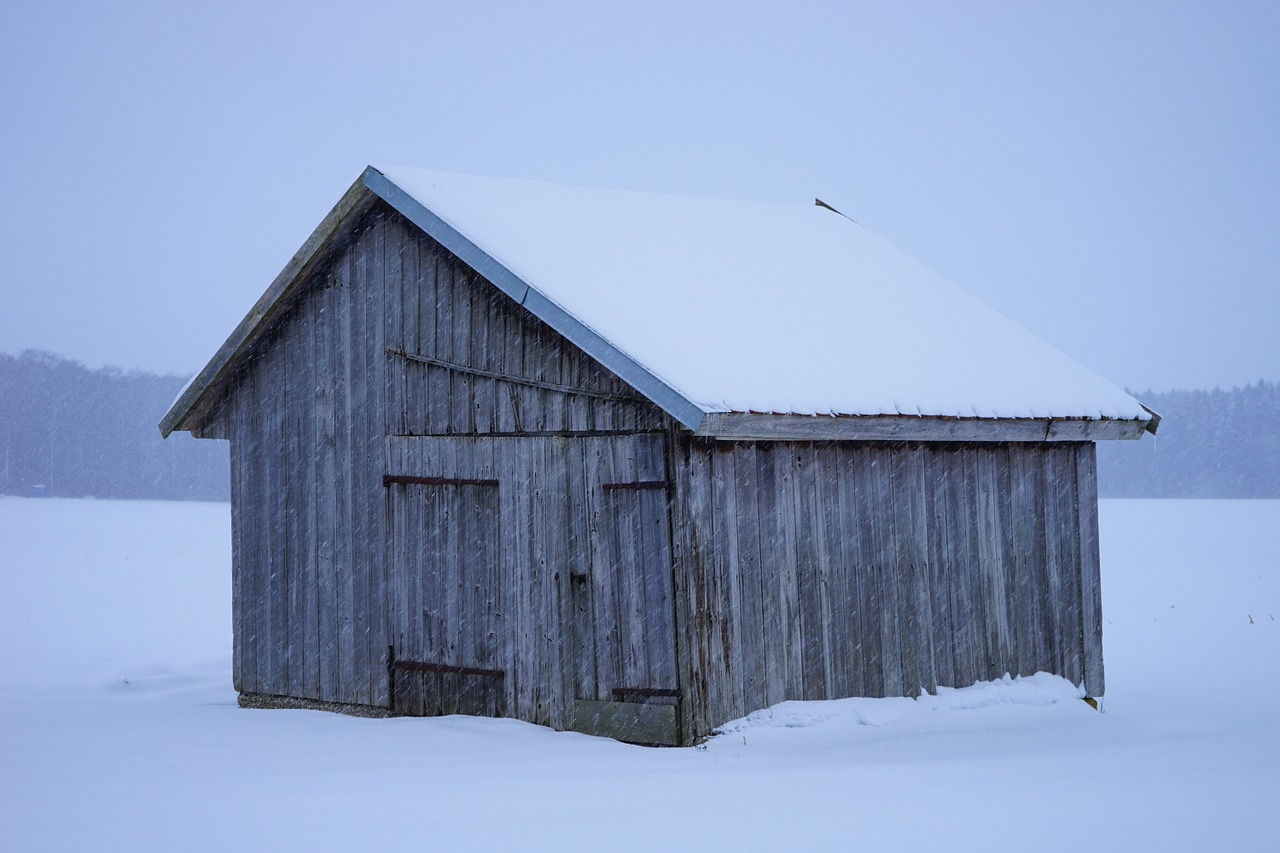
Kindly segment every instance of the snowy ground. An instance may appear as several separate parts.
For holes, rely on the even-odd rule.
[[[722,850],[1280,850],[1280,501],[1111,501],[1102,506],[1108,692],[1102,714],[1091,710],[1060,680],[1041,678],[962,690],[924,699],[790,703],[749,719],[701,749],[646,749],[512,722],[463,718],[367,720],[309,711],[253,711],[237,709],[229,675],[229,519],[226,505],[7,499],[0,506],[0,850],[288,850],[295,849]]]

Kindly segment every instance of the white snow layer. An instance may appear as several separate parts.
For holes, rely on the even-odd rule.
[[[567,187],[539,182],[454,175],[396,166],[375,168],[505,267],[705,411],[867,415],[892,414],[999,418],[1054,417],[1147,419],[1137,401],[846,217],[815,205],[758,203]]]
[[[1014,705],[1043,706],[1084,699],[1083,689],[1058,676],[1041,672],[1031,676],[1014,678],[1007,674],[1001,679],[961,688],[940,686],[933,695],[923,688],[918,698],[853,698],[819,701],[786,701],[722,725],[716,730],[720,734],[733,734],[760,727],[802,728],[834,721],[863,725],[881,726],[912,714],[943,710],[970,710],[1005,704]]]
[[[460,717],[369,720],[322,712],[240,710],[231,683],[230,519],[227,505],[0,498],[0,848],[17,851],[464,850],[764,851],[813,850],[1259,851],[1277,849],[1280,751],[1280,501],[1103,501],[1100,508],[1107,683],[1103,713],[1092,711],[1062,679],[1035,676],[909,699],[784,703],[696,749],[650,749],[511,721]]]

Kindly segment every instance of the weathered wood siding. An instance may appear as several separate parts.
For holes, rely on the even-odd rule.
[[[511,716],[558,728],[573,727],[573,709],[578,700],[609,703],[657,693],[671,702],[676,692],[675,634],[663,435],[650,433],[631,436],[549,437],[389,437],[387,447],[388,495],[391,523],[391,636],[398,658],[475,674],[487,670],[502,672],[502,708]],[[429,694],[435,687],[420,682],[414,689]],[[486,710],[447,705],[472,714]]]
[[[639,431],[660,428],[665,421],[661,411],[575,346],[519,306],[398,215],[388,215],[375,238],[374,250],[385,275],[387,364],[385,401],[387,433],[405,435],[500,433],[557,433],[571,431]]]
[[[240,692],[294,697],[349,704],[384,705],[388,694],[385,665],[383,525],[381,382],[383,326],[380,272],[371,248],[376,245],[377,219],[356,222],[330,260],[317,270],[298,298],[258,342],[230,382],[227,396],[214,417],[216,431],[230,438],[232,455],[234,685]]]
[[[377,201],[340,233],[327,257],[229,378],[223,400],[204,417],[203,434],[230,439],[232,447],[234,679],[239,692],[385,707],[389,701],[386,655],[396,629],[388,554],[388,489],[383,484],[387,434],[474,434],[645,430],[662,424],[662,413],[383,204]],[[511,528],[494,548],[504,552],[527,534]],[[472,656],[482,658],[494,653],[476,646]],[[434,536],[428,525],[414,535]]]
[[[1097,549],[1091,444],[992,445],[692,442],[676,454],[679,477],[676,552],[688,728],[703,735],[720,723],[786,699],[910,695],[942,685],[959,686],[1012,673],[1054,672],[1101,694],[1100,604],[1097,595]]]

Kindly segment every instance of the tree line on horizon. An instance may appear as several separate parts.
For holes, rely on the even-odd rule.
[[[229,501],[229,450],[226,442],[197,440],[184,433],[162,440],[156,424],[185,384],[187,378],[108,367],[94,370],[47,351],[27,350],[16,356],[0,353],[0,494],[50,497]]]
[[[188,378],[107,367],[95,370],[47,351],[27,350],[16,356],[0,353],[0,495],[223,501],[229,500],[229,451],[227,442],[194,439],[182,432],[162,440],[156,425]],[[1144,436],[1140,441],[1099,441],[1099,492],[1102,497],[1209,498],[1280,498],[1280,384],[1264,380],[1231,390],[1144,392],[1134,395],[1163,418],[1156,436]]]
[[[1280,383],[1264,380],[1230,389],[1129,392],[1163,418],[1156,434],[1137,441],[1098,442],[1099,494],[1104,497],[1213,498],[1280,498]]]

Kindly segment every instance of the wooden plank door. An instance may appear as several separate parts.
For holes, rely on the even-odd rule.
[[[588,563],[570,575],[570,647],[575,703],[570,725],[577,730],[641,743],[678,744],[678,690],[667,483],[660,435],[585,440],[587,501]]]
[[[401,713],[509,714],[532,722],[644,743],[679,743],[673,580],[663,437],[657,433],[631,436],[525,437],[441,436],[387,438],[388,527],[391,552],[391,616],[396,710]],[[485,683],[504,692],[485,692]]]
[[[498,481],[400,475],[387,478],[392,570],[392,607],[399,627],[388,663],[392,707],[398,714],[435,716],[455,713],[483,716],[502,716],[506,706],[501,635],[505,589],[498,563]]]

